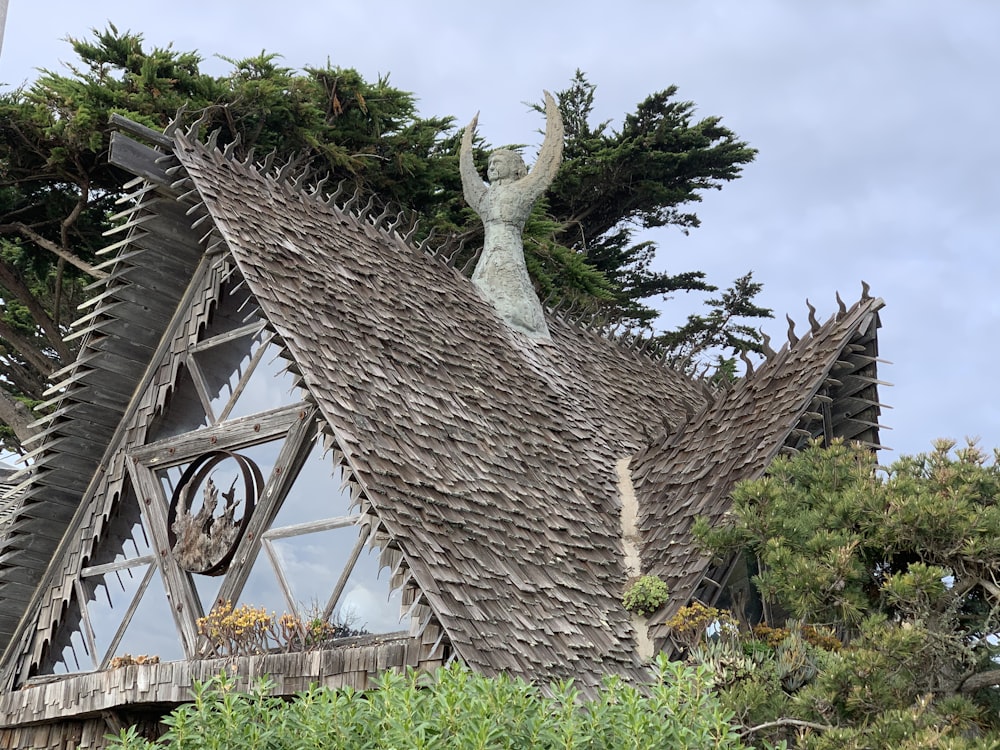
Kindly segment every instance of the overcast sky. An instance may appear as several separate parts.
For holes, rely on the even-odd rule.
[[[879,374],[896,386],[882,389],[882,400],[896,407],[883,414],[883,442],[897,454],[926,450],[935,437],[980,436],[985,447],[1000,446],[1000,410],[991,387],[1000,372],[996,343],[1000,304],[994,290],[1000,278],[1000,117],[1000,4],[992,0],[803,2],[799,0],[544,2],[310,2],[306,0],[162,3],[11,0],[0,63],[0,81],[14,85],[34,79],[36,68],[56,68],[73,57],[65,36],[84,36],[109,22],[144,34],[149,44],[202,52],[206,71],[223,75],[229,66],[213,56],[247,57],[265,50],[281,54],[289,67],[326,63],[358,69],[368,80],[387,73],[394,86],[417,93],[421,115],[455,115],[463,125],[480,109],[480,131],[491,143],[537,142],[541,119],[522,103],[539,100],[542,89],[563,89],[578,67],[597,85],[597,117],[617,121],[648,94],[676,83],[681,98],[696,102],[699,116],[715,115],[761,153],[741,179],[707,196],[697,210],[703,225],[686,237],[674,229],[657,232],[660,262],[670,271],[705,270],[721,286],[750,269],[766,287],[761,299],[778,317],[765,328],[777,340],[784,336],[786,311],[805,329],[807,296],[825,317],[835,311],[834,291],[851,303],[859,296],[861,278],[886,302],[880,339],[882,356],[894,362]],[[683,317],[678,304],[665,304],[666,316]]]

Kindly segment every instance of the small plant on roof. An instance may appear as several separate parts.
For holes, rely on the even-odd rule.
[[[626,589],[623,598],[623,606],[629,611],[643,616],[647,616],[661,607],[668,600],[668,588],[665,582],[655,575],[646,575],[641,577]]]

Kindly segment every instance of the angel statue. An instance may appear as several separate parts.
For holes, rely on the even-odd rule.
[[[478,121],[478,112],[464,132],[460,154],[460,169],[465,199],[481,218],[484,226],[484,247],[471,280],[511,326],[534,338],[548,338],[549,334],[541,305],[535,292],[526,268],[523,251],[522,230],[535,202],[554,179],[561,161],[563,146],[563,122],[556,103],[550,93],[545,91],[546,128],[544,141],[536,161],[529,173],[520,154],[508,149],[497,149],[490,154],[487,173],[489,184],[483,182],[474,165],[472,153],[473,134]]]

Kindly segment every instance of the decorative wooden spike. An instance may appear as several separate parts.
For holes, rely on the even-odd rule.
[[[470,276],[481,255],[482,249],[475,251],[472,255],[459,271],[464,276]]]
[[[262,174],[266,175],[271,169],[277,155],[277,150],[275,149],[268,153],[261,164],[259,171]]]
[[[374,205],[375,197],[374,193],[373,193],[366,204],[362,209],[358,211],[357,216],[359,219],[363,219],[369,215]]]
[[[651,354],[654,350],[657,343],[654,330],[650,327],[645,329],[644,343],[641,349],[644,353]]]
[[[419,218],[415,218],[413,222],[409,229],[406,233],[402,238],[405,243],[410,244],[413,238],[418,230],[419,226]]]
[[[354,207],[361,199],[361,191],[360,187],[356,187],[354,192],[348,200],[343,203],[341,210],[346,213],[351,212]]]
[[[704,374],[698,378],[698,382],[701,392],[704,396],[708,405],[713,405],[717,402],[718,393],[714,390],[709,381],[704,375]]]
[[[462,255],[465,248],[466,238],[462,237],[454,251],[446,258],[446,262],[450,267],[454,267],[458,260]]]
[[[378,229],[382,223],[390,214],[391,210],[391,206],[387,204],[380,214],[372,220],[372,223],[375,228]]]
[[[164,134],[169,137],[172,137],[179,128],[187,108],[187,104],[185,101],[176,111],[174,116],[167,125],[164,130]]]
[[[806,299],[806,303],[808,310],[808,320],[810,324],[811,330],[814,334],[818,332],[821,327],[821,325],[816,317],[816,308],[812,305],[808,299]]]
[[[831,367],[831,372],[842,372],[850,370],[852,371],[858,367],[867,363],[854,363],[846,360],[838,359],[833,364]]]
[[[843,300],[839,294],[838,290],[835,295],[838,306],[837,320],[841,319],[842,316],[846,315],[847,311],[847,307]]]
[[[889,387],[893,387],[893,383],[857,373],[853,373],[849,377],[855,381],[859,381],[862,383],[869,385],[875,385]]]
[[[206,108],[201,115],[190,127],[185,135],[191,141],[196,142],[200,140],[201,128],[210,121],[209,110]]]
[[[247,152],[245,158],[240,162],[244,167],[251,168],[254,163],[255,147],[251,146]]]
[[[430,233],[417,245],[415,249],[421,252],[428,252],[427,248],[431,240],[435,234],[435,228],[432,228]]]
[[[223,157],[227,159],[232,159],[236,148],[241,144],[241,134],[237,133],[235,138],[226,145],[223,151]]]
[[[177,198],[177,202],[182,203],[187,202],[192,199],[196,199],[199,195],[198,188],[194,188],[190,190],[185,192]]]
[[[771,346],[771,337],[762,329],[760,329],[762,340],[762,347],[766,358],[769,359],[777,354],[776,353]]]
[[[207,149],[212,150],[217,149],[217,143],[219,136],[221,133],[221,128],[217,128],[211,132],[208,137],[205,144]]]
[[[293,153],[289,158],[278,170],[275,179],[278,182],[283,182],[288,180],[299,165],[298,155]]]
[[[799,340],[795,333],[795,323],[787,313],[786,315],[786,319],[788,322],[788,327],[787,334],[788,340],[791,346],[795,346]]]
[[[221,251],[228,248],[225,242],[220,238],[214,242],[209,245],[206,249],[206,254],[211,255]]]
[[[872,299],[870,292],[870,285],[862,279],[862,295],[861,300],[866,301]]]
[[[803,426],[808,425],[810,422],[822,420],[822,414],[818,412],[810,411],[806,411],[801,415],[800,420],[800,425]]]
[[[290,186],[295,190],[303,192],[306,190],[306,182],[311,174],[311,169],[306,165],[299,174],[299,175],[290,181]]]
[[[329,175],[325,175],[314,184],[312,190],[310,191],[310,195],[317,196],[321,194],[322,189],[329,178]]]
[[[205,205],[204,201],[198,201],[188,209],[185,213],[185,215],[189,216],[199,211],[200,210],[204,209]],[[192,193],[196,193],[198,191],[190,191],[184,195],[188,195]]]
[[[740,358],[745,365],[746,369],[746,377],[748,378],[754,376],[754,370],[752,362],[749,358],[745,350],[741,349],[739,353]]]
[[[388,223],[386,227],[386,231],[391,234],[396,232],[397,228],[401,225],[405,217],[405,211],[400,210],[392,221]]]
[[[833,404],[833,398],[827,395],[823,394],[817,394],[813,396],[812,405]]]
[[[695,414],[694,408],[692,406],[689,402],[685,401],[684,405],[686,421],[689,422],[692,420]]]

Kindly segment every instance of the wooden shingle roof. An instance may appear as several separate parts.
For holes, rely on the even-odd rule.
[[[614,463],[639,444],[642,412],[659,407],[673,413],[705,400],[697,388],[676,374],[554,321],[552,342],[539,342],[510,331],[461,274],[395,238],[234,162],[215,158],[205,147],[179,138],[177,153],[248,284],[298,366],[346,460],[464,661],[483,671],[554,677],[575,676],[590,684],[606,671],[634,673],[639,669],[629,617],[619,602],[625,579]],[[642,399],[612,389],[609,376],[621,376],[644,390]],[[599,358],[597,367],[576,367],[581,358]],[[658,371],[654,379],[639,376],[648,369]]]
[[[373,221],[177,132],[168,137],[131,124],[128,128],[161,150],[118,138],[118,153],[149,181],[128,223],[103,290],[78,328],[84,345],[52,404],[25,499],[0,547],[0,647],[28,655],[32,629],[38,635],[30,661],[58,622],[70,588],[64,584],[99,536],[114,499],[92,497],[99,477],[123,475],[115,440],[140,436],[157,408],[173,383],[175,375],[150,366],[196,339],[197,314],[183,331],[173,313],[182,304],[210,307],[219,281],[205,277],[206,255],[229,253],[321,414],[352,482],[361,488],[377,517],[389,557],[402,561],[460,658],[486,673],[509,672],[532,678],[574,677],[587,687],[609,672],[638,677],[642,673],[631,619],[620,603],[626,579],[616,463],[631,456],[640,508],[643,568],[667,578],[674,594],[695,595],[709,571],[686,533],[694,514],[722,515],[733,481],[759,475],[777,451],[819,431],[878,442],[874,362],[878,301],[867,298],[772,357],[750,378],[718,397],[692,379],[582,327],[549,314],[550,342],[530,339],[508,329],[462,274]]]

